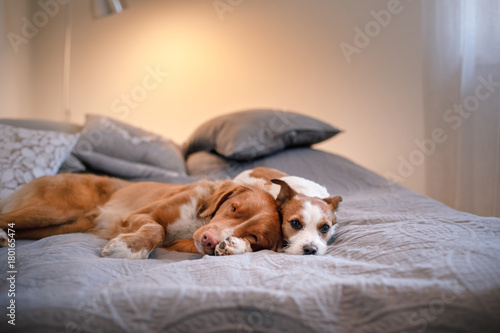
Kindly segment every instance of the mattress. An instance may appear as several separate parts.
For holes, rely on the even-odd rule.
[[[15,282],[1,278],[0,301],[4,313],[0,322],[0,331],[39,332],[446,332],[500,332],[500,219],[476,216],[454,210],[440,203],[387,180],[339,156],[310,148],[295,148],[246,163],[231,163],[211,153],[200,153],[187,163],[195,177],[184,177],[176,182],[185,183],[200,178],[220,178],[233,177],[244,169],[262,166],[277,168],[289,174],[305,177],[325,185],[332,195],[341,195],[344,199],[338,212],[338,225],[335,241],[324,256],[295,256],[266,250],[234,256],[220,257],[154,250],[148,260],[100,258],[100,252],[107,241],[88,234],[73,234],[54,236],[37,241],[17,240],[15,250]],[[0,250],[0,272],[9,272],[7,248]],[[9,324],[11,309],[6,308],[15,300],[15,327]],[[171,182],[176,179],[156,179]]]

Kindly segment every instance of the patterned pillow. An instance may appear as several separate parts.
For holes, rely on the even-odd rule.
[[[21,186],[35,178],[47,175],[55,175],[66,158],[67,158],[77,141],[79,134],[69,134],[60,132],[40,130],[35,130],[10,126],[11,125],[0,124],[0,199],[4,198]]]

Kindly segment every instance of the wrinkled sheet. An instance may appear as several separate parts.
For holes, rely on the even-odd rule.
[[[148,260],[136,260],[100,258],[99,253],[107,241],[92,235],[74,234],[49,237],[38,241],[16,241],[16,331],[27,332],[341,332],[500,332],[500,219],[481,217],[456,211],[442,204],[386,180],[338,156],[307,148],[286,151],[246,164],[233,165],[223,174],[233,176],[243,169],[261,165],[280,169],[290,174],[305,177],[326,185],[332,195],[340,194],[344,198],[339,213],[338,235],[325,256],[297,256],[265,251],[234,256],[218,257],[155,250]],[[9,300],[6,279],[2,278],[0,286],[0,301],[3,311],[0,321],[0,332],[12,331],[5,313]],[[0,249],[0,270],[4,276],[7,269],[7,249]]]

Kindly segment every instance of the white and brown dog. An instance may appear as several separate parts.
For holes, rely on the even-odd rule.
[[[101,252],[104,257],[146,259],[152,250],[162,246],[168,250],[206,254],[227,255],[266,249],[275,250],[280,246],[282,240],[279,216],[275,199],[260,184],[239,184],[232,181],[200,181],[186,185],[177,185],[148,182],[133,183],[114,178],[92,175],[61,174],[36,179],[25,185],[8,197],[0,201],[0,225],[5,247],[6,235],[4,230],[14,233],[16,238],[38,239],[53,235],[77,232],[91,233],[110,240]]]
[[[340,196],[331,197],[325,187],[304,178],[288,175],[275,169],[261,167],[244,171],[234,178],[235,182],[242,184],[263,184],[277,201],[279,210],[282,220],[282,230],[285,246],[280,250],[288,254],[307,255],[321,255],[325,254],[327,247],[333,240],[336,222],[336,211],[342,199]]]

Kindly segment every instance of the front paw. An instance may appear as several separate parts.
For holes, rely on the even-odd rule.
[[[109,241],[107,245],[103,248],[102,253],[102,257],[118,258],[135,259],[147,259],[149,255],[149,251],[145,248],[143,248],[138,251],[132,251],[132,249],[128,247],[126,240],[120,235]]]
[[[241,238],[233,237],[228,237],[227,239],[219,243],[215,248],[214,254],[217,256],[232,255],[238,254],[242,254],[246,252],[253,252],[250,243],[246,240]]]

